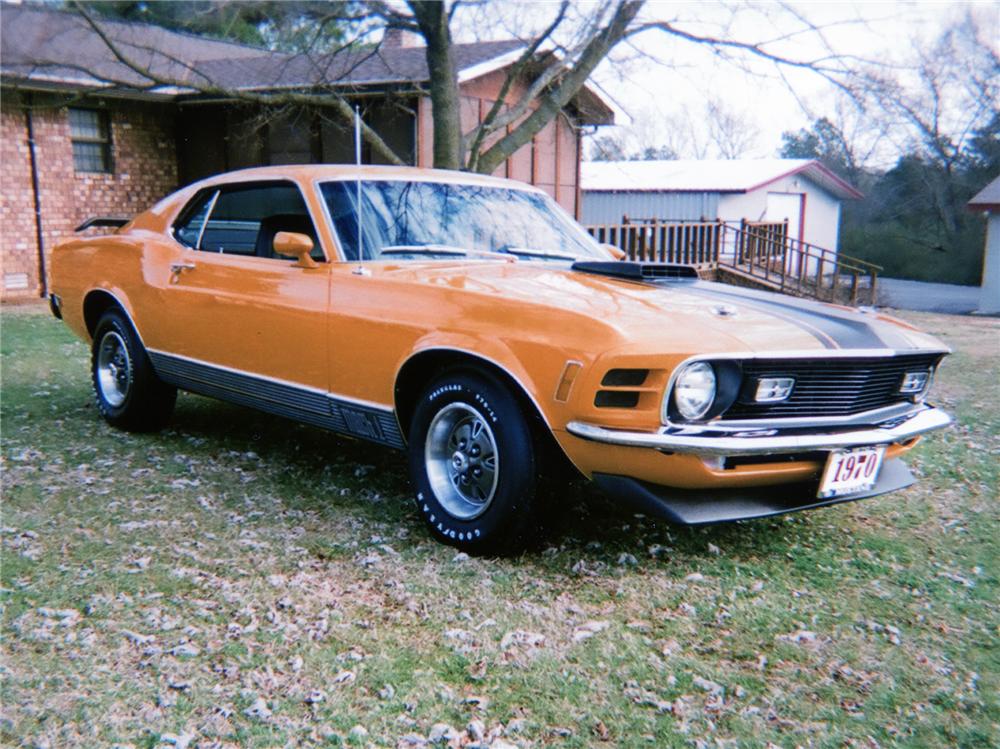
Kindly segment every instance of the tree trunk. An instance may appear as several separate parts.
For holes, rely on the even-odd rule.
[[[462,135],[460,118],[459,91],[446,3],[433,0],[413,0],[409,4],[426,43],[426,58],[429,72],[433,122],[433,165],[437,168],[458,170],[462,167]]]

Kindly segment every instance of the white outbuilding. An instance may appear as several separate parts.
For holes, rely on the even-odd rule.
[[[978,311],[983,314],[1000,314],[1000,175],[981,190],[968,204],[970,209],[984,214],[987,222],[979,306]]]
[[[742,221],[788,222],[788,234],[794,239],[833,251],[838,249],[841,201],[864,197],[859,191],[816,160],[798,159],[756,159],[752,160],[688,160],[585,162],[581,166],[581,222],[586,225],[632,223],[649,221],[670,222],[717,220],[738,223]]]

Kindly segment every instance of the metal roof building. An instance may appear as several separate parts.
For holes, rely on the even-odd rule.
[[[805,159],[757,159],[753,160],[693,160],[586,162],[581,167],[582,221],[586,224],[614,224],[640,220],[679,221],[713,220],[788,221],[790,234],[803,241],[833,250],[837,249],[841,200],[863,198],[860,192],[817,161]]]
[[[986,314],[1000,314],[1000,175],[982,189],[968,204],[971,210],[984,213],[987,221],[981,288],[980,293],[979,312]]]

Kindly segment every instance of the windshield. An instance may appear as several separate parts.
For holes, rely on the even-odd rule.
[[[588,234],[545,195],[516,189],[433,182],[387,181],[362,181],[362,260],[436,257],[447,258],[466,251],[471,255],[484,252],[510,253],[524,260],[571,260],[579,257],[608,259],[607,255]],[[322,183],[321,189],[347,260],[358,260],[357,183],[352,180]]]

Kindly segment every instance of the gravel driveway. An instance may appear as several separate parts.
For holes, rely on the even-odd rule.
[[[878,305],[900,309],[955,314],[969,314],[978,308],[980,287],[974,286],[922,282],[902,279],[880,278],[878,282]]]

